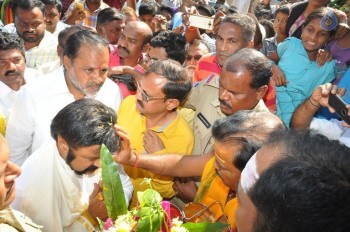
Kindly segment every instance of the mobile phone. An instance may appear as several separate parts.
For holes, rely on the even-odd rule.
[[[348,114],[348,108],[346,108],[346,102],[339,96],[335,94],[329,94],[328,104],[334,109],[340,118],[345,122],[350,125],[350,117]]]
[[[212,30],[213,28],[214,22],[214,18],[204,16],[200,15],[190,15],[189,18],[189,25],[195,27],[207,30]]]
[[[126,85],[127,89],[132,92],[136,91],[137,89],[135,82],[135,78],[130,74],[112,74],[109,78],[118,83],[120,82]]]

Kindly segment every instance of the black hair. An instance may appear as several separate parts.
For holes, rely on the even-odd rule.
[[[66,28],[61,31],[60,32],[58,35],[58,41],[59,45],[63,48],[66,46],[66,42],[70,35],[79,31],[81,31],[84,29],[80,26],[76,25],[72,25],[72,26]]]
[[[244,42],[247,43],[250,41],[253,41],[256,29],[256,25],[253,19],[248,16],[244,14],[239,13],[235,13],[233,14],[229,14],[225,16],[221,23],[221,25],[225,23],[231,23],[239,27],[240,27]]]
[[[254,226],[254,232],[261,232],[265,231],[274,232],[308,232],[331,231],[343,232],[350,231],[350,149],[336,140],[330,140],[323,136],[314,132],[307,130],[288,130],[274,133],[266,146],[278,146],[281,150],[281,157],[259,176],[257,183],[247,192],[257,211],[257,219]]]
[[[149,45],[155,48],[157,47],[161,47],[165,49],[168,58],[171,59],[178,61],[182,65],[185,60],[185,50],[186,40],[183,36],[176,33],[172,31],[162,31],[156,36],[152,38]]]
[[[170,14],[171,18],[173,18],[174,14],[174,13],[171,7],[163,5],[161,5],[160,7],[160,11],[159,9],[160,13],[161,11],[165,11]]]
[[[59,13],[62,13],[62,2],[59,0],[40,0],[46,5],[55,5]]]
[[[216,12],[214,7],[211,6],[207,4],[203,4],[201,3],[195,6],[198,11],[200,10],[201,11],[205,13],[204,17],[205,16],[210,17],[214,15],[215,15]]]
[[[233,165],[242,172],[246,164],[251,157],[262,145],[262,144],[268,140],[270,133],[277,130],[282,130],[285,128],[281,120],[275,115],[271,113],[252,110],[241,110],[230,116],[217,120],[212,127],[212,132],[213,138],[217,141],[227,143],[238,143],[241,147],[240,151],[233,155]]]
[[[287,6],[282,6],[276,9],[274,14],[274,18],[276,18],[277,14],[280,13],[285,14],[289,16],[290,14],[290,8]]]
[[[187,73],[185,69],[183,69],[180,65],[175,62],[171,60],[167,60],[163,61],[158,61],[152,64],[145,74],[146,75],[151,73],[155,73],[163,77],[169,81],[163,87],[162,91],[165,95],[167,99],[175,99],[179,100],[180,104],[183,103],[187,96],[191,90],[192,86],[191,80]]]
[[[265,19],[269,20],[273,19],[273,15],[271,10],[267,9],[261,9],[258,16],[257,15],[258,20]]]
[[[237,72],[239,69],[241,67],[250,72],[252,77],[251,87],[254,89],[257,89],[262,86],[269,84],[272,73],[272,65],[273,63],[262,54],[254,49],[248,48],[243,48],[228,57],[224,66],[224,69],[230,72]]]
[[[320,7],[322,8],[319,8],[310,13],[303,23],[303,27],[306,27],[312,20],[317,19],[321,19],[329,12],[333,12],[335,16],[336,17],[337,17],[338,23],[339,25],[339,20],[335,13],[334,12],[334,11],[329,8],[325,7]],[[329,31],[330,37],[334,35],[335,34],[338,27],[337,25],[333,30]]]
[[[117,118],[115,111],[111,108],[96,100],[90,99],[80,99],[68,105],[58,112],[56,116],[53,119],[51,125],[51,136],[57,141],[58,136],[61,136],[69,146],[71,148],[75,149],[88,146],[105,144],[110,151],[111,152],[116,152],[119,148],[120,140],[114,128]]]
[[[160,8],[159,4],[153,1],[149,1],[145,2],[142,2],[139,8],[139,16],[149,14],[153,16],[154,16],[159,13],[160,9]]]
[[[125,15],[121,12],[115,8],[111,7],[110,8],[106,8],[100,11],[97,17],[97,25],[104,25],[112,21],[117,20],[125,20]]]
[[[0,50],[7,50],[14,49],[19,50],[23,57],[25,58],[25,50],[24,43],[23,39],[17,36],[13,35],[9,33],[2,32],[1,34],[0,32]]]
[[[11,5],[11,10],[13,15],[16,16],[15,12],[18,7],[25,10],[31,10],[36,7],[38,7],[42,13],[44,18],[45,16],[45,5],[42,1],[38,0],[12,0]]]
[[[66,46],[64,48],[63,55],[68,56],[69,60],[74,60],[77,56],[79,51],[82,46],[91,47],[89,48],[104,47],[109,48],[108,45],[109,45],[107,40],[101,37],[96,33],[88,30],[82,30],[69,36],[69,37],[66,42]]]
[[[264,20],[260,20],[259,22],[265,29],[266,34],[265,38],[270,38],[274,36],[275,36],[274,28],[273,24],[274,23],[269,20],[263,19]]]
[[[229,6],[229,7],[225,5],[219,4],[217,4],[218,8],[216,8],[217,13],[218,11],[222,11],[225,14],[231,14],[238,13],[238,11],[236,7],[234,6]],[[215,4],[214,8],[216,6]]]

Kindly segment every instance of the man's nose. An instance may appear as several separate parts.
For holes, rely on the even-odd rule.
[[[5,173],[5,184],[10,183],[16,179],[21,173],[21,168],[12,162],[10,161],[8,161],[7,167]]]

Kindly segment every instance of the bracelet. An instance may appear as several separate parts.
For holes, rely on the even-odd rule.
[[[133,166],[133,168],[137,168],[139,163],[139,157],[137,153],[136,152],[132,152],[135,154],[136,158],[136,160]]]
[[[310,102],[312,106],[319,108],[320,107],[320,103],[319,105],[314,104],[311,99],[311,96],[309,99],[309,103]]]

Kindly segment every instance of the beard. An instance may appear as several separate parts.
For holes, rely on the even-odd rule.
[[[73,153],[71,149],[69,149],[68,152],[66,159],[66,162],[69,167],[78,175],[83,175],[87,173],[91,173],[98,169],[98,167],[94,165],[92,165],[81,171],[79,171],[75,170],[73,166],[72,165],[72,161],[76,158],[74,153]]]
[[[39,42],[43,39],[44,35],[44,33],[41,35],[38,34],[34,32],[25,32],[21,34],[19,33],[18,33],[21,38],[26,42],[29,43],[34,43]],[[36,35],[33,37],[28,37],[28,35]]]
[[[88,83],[84,86],[80,83],[79,82],[75,76],[71,75],[70,78],[71,82],[75,89],[82,93],[88,98],[95,99],[96,96],[103,84],[103,82],[102,82],[99,84],[94,82],[90,82]]]

